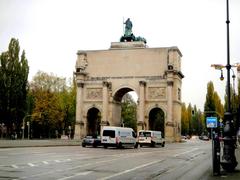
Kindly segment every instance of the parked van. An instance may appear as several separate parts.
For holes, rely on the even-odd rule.
[[[144,130],[140,130],[138,133],[138,143],[140,146],[140,147],[144,146],[148,146],[155,147],[155,145],[161,145],[163,148],[165,145],[165,141],[163,137],[162,139],[162,135],[161,131]]]
[[[136,135],[133,129],[131,128],[118,127],[110,126],[104,126],[102,130],[101,144],[106,148],[111,146],[112,147],[122,148],[123,147],[133,147],[137,148]]]

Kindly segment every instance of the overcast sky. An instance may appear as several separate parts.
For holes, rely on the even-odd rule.
[[[25,49],[30,68],[29,80],[31,80],[38,70],[50,73],[51,72],[58,76],[65,77],[72,77],[76,59],[76,52],[79,50],[89,50],[110,49],[110,42],[118,42],[123,32],[123,19],[130,18],[133,23],[133,35],[146,37],[148,47],[164,47],[177,46],[183,54],[182,61],[182,72],[185,76],[182,86],[182,100],[186,103],[196,104],[198,108],[203,110],[208,82],[213,81],[216,90],[223,99],[226,81],[219,81],[220,72],[210,67],[211,64],[221,64],[226,65],[226,0],[113,0],[0,0],[0,52],[6,51],[11,38],[13,37],[19,40],[21,48]],[[240,61],[240,0],[229,0],[230,6],[230,31],[231,65]],[[224,74],[226,78],[226,70]]]

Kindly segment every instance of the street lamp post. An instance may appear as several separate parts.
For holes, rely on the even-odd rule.
[[[236,134],[234,130],[233,119],[233,117],[231,105],[231,101],[230,82],[230,71],[232,67],[238,67],[238,64],[232,66],[230,63],[230,47],[229,30],[229,26],[230,22],[229,17],[229,0],[226,0],[226,12],[227,18],[226,22],[227,28],[227,65],[225,66],[218,64],[210,65],[216,69],[221,70],[221,75],[220,79],[223,80],[223,76],[222,71],[223,68],[226,68],[227,72],[227,82],[226,86],[227,100],[227,108],[225,113],[224,114],[224,121],[223,136],[222,141],[223,139],[223,152],[220,163],[223,169],[229,172],[235,171],[234,170],[238,163],[237,163],[235,155]]]
[[[28,131],[28,141],[30,138],[30,123],[31,122],[27,121]]]
[[[231,67],[230,60],[230,47],[229,30],[229,26],[230,22],[229,17],[229,0],[226,0],[226,12],[227,18],[226,22],[227,28],[227,63],[226,67],[227,71],[227,109],[224,115],[224,119],[223,140],[224,141],[223,154],[221,164],[222,168],[227,171],[233,171],[237,165],[237,163],[235,155],[235,150],[236,136],[234,131],[233,122],[233,118],[231,106],[231,102],[230,83],[230,71]]]

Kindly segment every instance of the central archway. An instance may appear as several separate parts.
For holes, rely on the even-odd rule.
[[[95,136],[100,134],[100,126],[101,118],[101,114],[99,110],[97,108],[93,107],[94,108],[90,108],[87,113],[87,135],[93,135]]]
[[[153,108],[149,113],[149,129],[152,130],[161,131],[162,133],[163,138],[165,134],[164,121],[165,123],[165,116],[163,110],[160,108]]]
[[[114,95],[113,97],[114,103],[113,109],[114,115],[113,117],[116,117],[115,125],[121,126],[124,127],[130,127],[134,129],[136,132],[137,128],[137,94],[133,89],[126,87],[119,89]]]

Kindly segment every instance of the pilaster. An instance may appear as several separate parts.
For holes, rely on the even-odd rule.
[[[139,81],[140,90],[139,97],[140,95],[139,100],[139,117],[137,125],[138,123],[138,130],[140,130],[144,128],[144,115],[145,99],[145,92],[146,82],[144,81]]]
[[[83,106],[83,93],[84,83],[82,81],[78,81],[77,84],[76,105],[76,121],[75,128],[74,139],[78,139],[82,138],[83,134],[82,129],[84,128],[84,124],[85,124],[83,120],[82,108]]]

